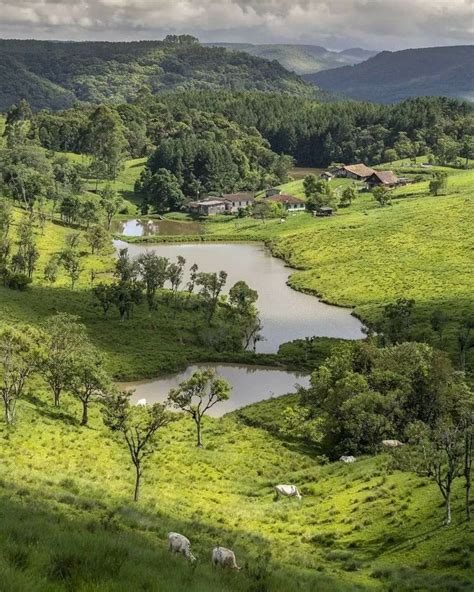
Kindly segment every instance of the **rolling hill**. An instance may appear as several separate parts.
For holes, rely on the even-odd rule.
[[[305,76],[305,79],[312,82],[322,89],[342,93],[352,98],[387,103],[396,102],[410,97],[430,95],[454,97],[474,101],[474,46],[453,46],[403,50],[395,52],[384,51],[360,64],[338,68]]]
[[[279,64],[241,52],[229,51],[224,48],[202,46],[196,39],[186,36],[162,41],[120,42],[63,42],[28,40],[0,40],[0,112],[24,97],[36,109],[47,108],[58,109],[68,107],[77,101],[125,103],[145,84],[155,93],[175,89],[209,89],[258,90],[310,95],[314,89],[295,74],[287,71]]]
[[[262,44],[228,43],[222,43],[207,44],[211,46],[223,47],[230,50],[243,52],[272,61],[275,60],[287,69],[298,74],[309,74],[325,70],[359,63],[375,55],[378,52],[357,48],[346,49],[340,52],[332,51],[320,46],[314,45],[282,44]]]

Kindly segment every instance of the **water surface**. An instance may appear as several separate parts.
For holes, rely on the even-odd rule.
[[[120,383],[120,387],[126,389],[136,389],[131,400],[134,404],[140,399],[146,399],[147,404],[165,401],[170,390],[189,377],[199,368],[214,368],[219,376],[227,380],[232,387],[230,398],[226,401],[217,404],[209,411],[210,415],[217,417],[239,408],[264,399],[289,393],[296,391],[297,385],[305,387],[309,386],[309,376],[293,372],[271,368],[252,366],[225,364],[201,364],[188,367],[185,371],[180,373],[161,377],[157,379],[127,383]]]
[[[112,233],[130,237],[135,237],[159,235],[196,235],[203,234],[204,230],[203,224],[199,222],[184,222],[172,220],[140,219],[130,219],[128,220],[113,220],[111,228]]]
[[[280,344],[292,340],[315,336],[323,336],[350,339],[361,339],[365,337],[362,331],[363,324],[352,315],[350,309],[333,306],[322,303],[316,297],[295,291],[286,284],[291,271],[281,260],[272,256],[269,250],[260,244],[234,243],[197,243],[150,245],[130,244],[120,241],[115,241],[116,248],[128,248],[131,256],[135,257],[149,249],[174,261],[179,254],[186,259],[187,271],[193,263],[197,263],[200,271],[211,272],[227,271],[228,275],[226,291],[239,280],[243,280],[253,289],[257,290],[259,297],[257,304],[263,324],[263,335],[265,340],[257,344],[257,353],[276,353]]]

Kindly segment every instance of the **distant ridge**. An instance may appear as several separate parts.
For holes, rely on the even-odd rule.
[[[304,76],[305,79],[314,83],[324,90],[334,91],[355,99],[374,101],[384,103],[397,102],[413,96],[445,96],[474,101],[474,45],[411,49],[394,52],[384,51],[357,65],[339,68]]]
[[[314,87],[279,64],[242,52],[228,51],[223,48],[203,46],[192,36],[171,36],[162,41],[118,42],[70,42],[27,40],[0,40],[0,111],[4,111],[13,103],[23,98],[27,99],[34,109],[48,108],[59,109],[70,106],[77,101],[93,103],[123,103],[133,98],[141,87],[147,86],[155,93],[177,89],[183,90],[202,89],[260,90],[310,96],[314,95]]]
[[[332,51],[317,45],[301,44],[259,44],[218,42],[206,44],[210,46],[224,47],[230,50],[246,52],[254,56],[277,61],[287,69],[299,74],[308,74],[343,66],[355,64],[374,56],[378,52],[359,48],[353,48],[341,51]]]

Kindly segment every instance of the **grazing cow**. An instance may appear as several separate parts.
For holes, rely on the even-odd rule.
[[[147,404],[147,402],[145,398],[141,398],[143,399],[139,399],[136,404],[138,406],[146,406]]]
[[[170,532],[168,535],[169,550],[175,553],[181,553],[186,559],[192,563],[196,562],[196,558],[191,552],[191,545],[189,539],[183,535],[178,533]]]
[[[280,496],[287,497],[296,497],[301,502],[302,497],[298,489],[295,485],[280,485],[282,484],[275,486],[275,500],[279,499]]]
[[[382,441],[382,445],[389,448],[397,448],[405,445],[400,441],[398,440],[392,439],[390,440],[384,440]]]
[[[212,562],[215,567],[219,565],[224,568],[228,568],[239,571],[242,569],[237,565],[235,555],[233,551],[223,547],[219,546],[213,549],[212,554]]]
[[[348,455],[350,456],[342,455],[339,460],[347,464],[355,462],[356,458],[353,456]]]

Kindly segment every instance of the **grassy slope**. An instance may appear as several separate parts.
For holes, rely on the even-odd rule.
[[[381,589],[380,576],[396,582],[395,590],[469,590],[468,528],[461,520],[460,490],[456,498],[455,523],[449,530],[440,526],[439,495],[434,485],[425,486],[416,478],[389,471],[386,457],[360,460],[352,466],[338,464],[318,467],[312,458],[260,429],[246,427],[231,417],[206,422],[204,450],[195,449],[192,423],[184,417],[164,431],[160,451],[150,459],[139,504],[130,503],[133,477],[125,449],[104,432],[95,409],[90,429],[77,427],[78,404],[66,398],[61,413],[53,409],[48,398],[37,384],[20,407],[20,422],[8,437],[1,438],[0,579],[9,591],[108,591],[123,590],[176,591],[291,590]],[[189,535],[200,561],[195,571],[184,565],[182,558],[168,558],[165,534],[171,529]],[[233,548],[245,570],[239,574],[214,574],[209,567],[209,550],[218,543]],[[305,495],[301,508],[291,500],[273,502],[271,486],[278,482],[297,482]],[[262,572],[265,556],[270,557],[271,576],[263,587],[248,578]]]

